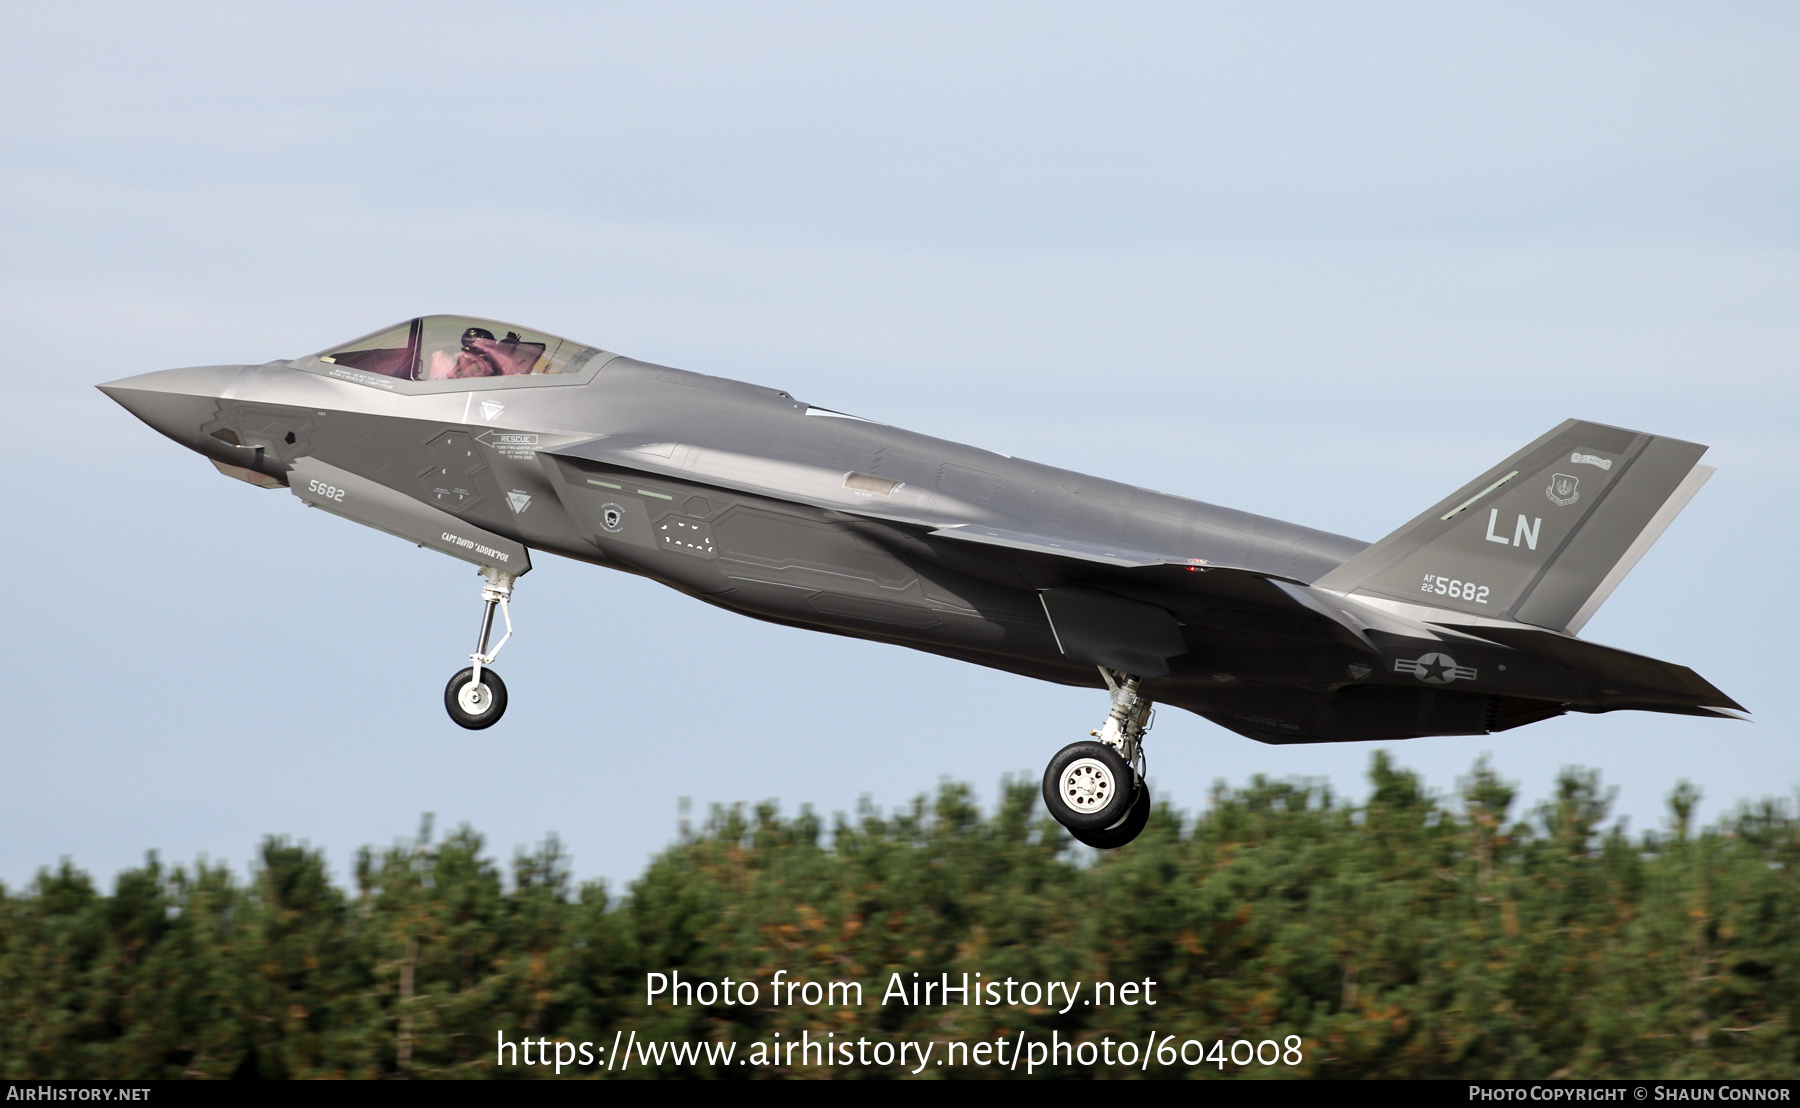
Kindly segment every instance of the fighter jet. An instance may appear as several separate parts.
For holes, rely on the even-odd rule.
[[[1135,839],[1151,813],[1144,745],[1155,702],[1181,707],[1256,741],[1285,744],[1493,733],[1573,712],[1648,711],[1742,719],[1743,708],[1688,668],[1581,640],[1576,634],[1710,475],[1701,445],[1589,422],[1564,421],[1374,544],[929,437],[806,402],[779,390],[650,363],[514,324],[436,314],[290,361],[152,371],[98,387],[153,428],[209,459],[222,473],[473,564],[484,580],[477,647],[443,692],[448,715],[463,728],[489,728],[506,712],[507,688],[491,666],[512,633],[509,601],[535,549],[641,575],[723,608],[775,623],[884,642],[1108,694],[1104,723],[1051,758],[1042,781],[1046,807],[1081,843],[1112,849]]]

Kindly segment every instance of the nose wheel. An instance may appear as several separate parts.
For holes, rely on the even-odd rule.
[[[1152,701],[1140,694],[1140,678],[1101,668],[1112,697],[1112,709],[1103,727],[1093,733],[1095,739],[1070,744],[1057,753],[1047,766],[1043,781],[1043,798],[1052,816],[1080,842],[1103,849],[1119,848],[1135,839],[1147,823],[1151,805],[1141,741],[1153,718]]]
[[[483,669],[478,676],[474,667],[468,667],[455,674],[446,687],[444,696],[446,709],[453,721],[466,729],[479,730],[491,726],[501,718],[507,706],[507,690],[499,675],[491,669]]]
[[[451,719],[460,726],[473,730],[485,729],[498,722],[504,713],[508,702],[506,686],[489,666],[512,635],[509,607],[509,599],[516,576],[483,565],[480,572],[486,580],[482,590],[484,612],[476,651],[469,656],[473,664],[451,677],[444,694],[445,707]],[[497,608],[505,624],[505,635],[490,651],[488,646]]]

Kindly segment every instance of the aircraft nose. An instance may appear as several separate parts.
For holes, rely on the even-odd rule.
[[[225,396],[245,367],[232,365],[193,367],[158,371],[132,376],[96,386],[101,391],[160,433],[190,448],[199,448],[200,428],[217,414],[219,400]]]

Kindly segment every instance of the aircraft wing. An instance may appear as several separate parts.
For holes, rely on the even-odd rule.
[[[1147,607],[1209,623],[1208,609],[1222,609],[1240,621],[1264,612],[1264,628],[1284,627],[1297,638],[1330,638],[1378,656],[1399,639],[1414,640],[1425,630],[1450,639],[1481,639],[1545,659],[1597,680],[1608,707],[1745,718],[1746,709],[1690,668],[1524,624],[1472,619],[1455,612],[1429,609],[1393,610],[1255,570],[1193,564],[1142,551],[1097,546],[976,526],[935,529],[930,535],[998,546],[1048,558],[1073,559],[1126,572],[1084,572],[1082,580],[1098,588],[1064,585],[1039,591],[1066,655],[1153,676],[1164,669],[1147,658],[1173,657],[1179,652]],[[1181,572],[1204,567],[1204,573]]]
[[[887,524],[898,524],[915,538],[997,555],[1037,591],[1066,656],[1150,676],[1168,672],[1167,660],[1184,652],[1178,621],[1207,608],[1225,606],[1239,619],[1265,612],[1272,625],[1293,626],[1309,637],[1338,639],[1372,652],[1368,638],[1311,597],[1284,590],[1304,587],[1262,572],[1116,544],[1034,533],[993,524],[989,509],[871,475],[712,446],[611,436],[570,443],[542,453],[650,475],[662,476],[816,507]]]
[[[1609,702],[1658,710],[1719,714],[1741,711],[1737,703],[1689,669],[1576,639],[1572,634],[1456,610],[1435,597],[1402,603],[1340,581],[1376,558],[1357,558],[1313,585],[1263,570],[1210,563],[1160,552],[1002,527],[965,505],[891,482],[885,492],[857,487],[882,480],[844,470],[693,444],[641,441],[621,436],[573,442],[550,453],[824,508],[902,526],[925,540],[941,540],[1005,557],[1039,594],[1061,647],[1070,658],[1151,675],[1166,672],[1169,661],[1180,654],[1180,625],[1246,630],[1291,641],[1334,640],[1373,657],[1397,640],[1477,638],[1547,659],[1605,683]],[[1646,519],[1692,467],[1697,447],[1684,450],[1657,474]],[[1661,531],[1635,518],[1616,528],[1626,545],[1640,531]],[[1463,515],[1449,502],[1424,517],[1439,525]],[[1590,586],[1607,574],[1611,560],[1597,560]],[[1474,486],[1477,492],[1495,482],[1491,474]],[[1575,425],[1590,437],[1599,437],[1592,425]],[[1371,556],[1393,544],[1393,537],[1371,549]]]

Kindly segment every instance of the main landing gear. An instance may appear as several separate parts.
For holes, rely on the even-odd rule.
[[[508,603],[516,576],[484,565],[479,571],[486,580],[481,593],[485,606],[476,653],[469,656],[473,665],[458,672],[446,686],[444,697],[446,709],[452,720],[462,727],[473,730],[484,729],[499,721],[507,706],[507,690],[497,673],[488,668],[512,634]],[[502,615],[506,629],[503,638],[490,651],[488,647],[496,606]]]
[[[1111,693],[1112,707],[1104,726],[1092,733],[1097,741],[1081,741],[1065,747],[1050,761],[1043,779],[1043,797],[1050,812],[1079,842],[1101,849],[1116,849],[1134,840],[1146,825],[1151,807],[1142,741],[1153,719],[1153,703],[1140,693],[1140,678],[1102,667],[1101,673]]]

